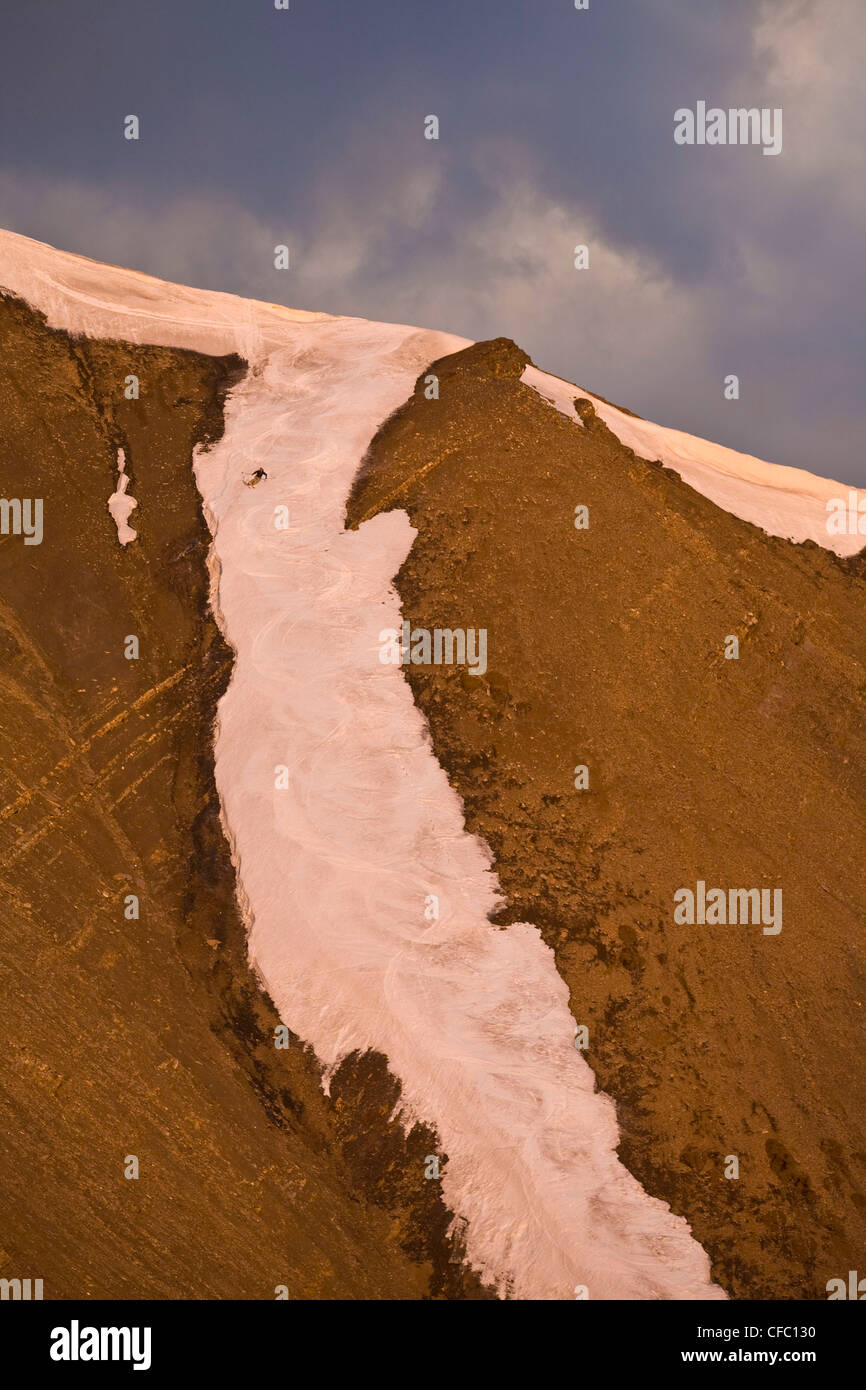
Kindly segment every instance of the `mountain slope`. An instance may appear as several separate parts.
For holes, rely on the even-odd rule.
[[[0,970],[4,998],[0,1095],[0,1189],[3,1195],[2,1277],[43,1279],[45,1298],[273,1298],[279,1285],[293,1298],[479,1297],[479,1283],[458,1263],[437,1185],[416,1181],[434,1138],[419,1126],[408,1139],[390,1116],[399,1092],[381,1057],[349,1057],[331,1080],[331,1100],[322,1094],[320,1066],[295,1036],[275,1050],[276,1012],[251,970],[213,775],[213,725],[217,703],[230,679],[233,657],[209,612],[208,534],[192,472],[193,448],[222,434],[223,397],[246,371],[239,359],[66,336],[19,301],[0,297],[1,495],[43,501],[44,538],[38,547],[13,534],[0,536]],[[108,507],[120,447],[134,484],[136,541],[121,548]],[[132,372],[140,380],[141,398],[127,401],[123,384]],[[138,641],[138,658],[126,659],[131,635]],[[139,1162],[138,1178],[126,1177],[131,1156]]]
[[[475,677],[455,666],[404,666],[430,728],[434,749],[463,801],[467,826],[490,845],[507,904],[496,921],[533,920],[556,955],[576,1023],[589,1028],[587,1055],[601,1086],[618,1100],[622,1158],[650,1191],[672,1202],[713,1257],[714,1276],[736,1297],[823,1297],[827,1281],[856,1266],[866,1233],[864,1207],[866,1090],[858,1060],[863,1038],[866,972],[862,922],[866,891],[866,649],[864,560],[778,539],[722,510],[666,469],[627,450],[579,393],[574,424],[539,400],[524,353],[502,340],[467,349],[428,365],[409,402],[382,427],[369,450],[348,506],[349,525],[368,525],[381,509],[405,508],[418,534],[396,580],[403,616],[414,629],[486,628],[488,669]],[[707,888],[783,890],[781,930],[759,924],[679,924],[675,893],[702,880]],[[575,530],[576,506],[588,508],[588,526]],[[738,658],[724,656],[731,636],[739,640]],[[577,767],[585,767],[588,786],[575,789]],[[430,376],[438,379],[439,399],[427,397]],[[733,1155],[740,1175],[725,1176]]]
[[[67,421],[69,390],[12,368],[9,390],[53,438],[53,484],[76,488],[80,531],[98,533],[113,591],[158,649],[169,621],[185,636],[148,674],[168,703],[132,748],[145,762],[122,796],[175,847],[159,849],[152,871],[187,852],[185,880],[175,874],[157,940],[169,954],[141,972],[146,992],[181,963],[196,983],[198,1027],[218,997],[220,1051],[198,1069],[202,1081],[234,1054],[255,1181],[230,1184],[220,1211],[245,1227],[258,1182],[283,1184],[287,1148],[267,1147],[261,1116],[310,1147],[336,1206],[331,1222],[305,1183],[281,1218],[255,1202],[256,1268],[277,1247],[292,1253],[292,1296],[480,1293],[458,1251],[491,1287],[518,1297],[684,1297],[719,1297],[686,1216],[735,1294],[820,1293],[822,1265],[846,1258],[859,1232],[855,1174],[861,1093],[841,1094],[863,971],[855,936],[862,816],[856,781],[863,656],[852,628],[862,607],[860,562],[771,539],[625,448],[598,417],[603,411],[737,511],[772,531],[819,534],[824,483],[649,426],[610,406],[572,405],[578,390],[538,372],[510,343],[480,344],[416,329],[305,313],[166,284],[1,233],[0,283],[46,314],[54,332],[89,335],[72,353],[99,385],[84,390],[102,438],[99,472],[78,495],[91,453]],[[730,937],[671,930],[670,893],[705,870],[748,888],[783,872],[795,926],[737,951]],[[834,1006],[806,1014],[819,1042],[802,1099],[790,1102],[807,1027],[787,1023],[814,986],[802,924],[815,907],[812,878],[831,841],[811,820],[834,792],[852,845],[840,868],[841,897],[820,940]],[[416,709],[400,668],[381,661],[381,634],[401,621],[490,629],[489,671],[407,667]],[[193,659],[197,723],[181,720],[185,641],[221,649],[214,622],[234,650],[205,688]],[[253,964],[288,1028],[316,1051],[333,1104],[318,1095],[318,1071],[298,1046],[274,1055],[272,1005],[245,974],[237,897]],[[784,751],[795,737],[812,757],[792,847],[780,811],[795,771]],[[153,347],[169,380],[189,369],[183,389],[120,405],[129,370],[153,371]],[[138,537],[122,548],[107,506],[124,449]],[[178,732],[158,767],[191,750],[197,763],[153,802],[155,744],[165,721]],[[41,548],[28,554],[27,639],[56,679],[32,620],[50,563]],[[237,367],[193,354],[239,354],[249,366],[225,403],[223,436],[190,458]],[[191,462],[210,534],[211,619],[202,606],[202,523],[189,511]],[[184,1193],[196,1239],[224,1248],[228,1229],[197,1208],[193,1182]],[[572,1041],[575,1023],[590,1022],[589,1064],[620,1105],[623,1168],[613,1110]],[[166,547],[199,565],[178,593],[161,573]],[[742,994],[729,1025],[713,972],[740,973]],[[45,772],[26,766],[9,794],[9,819]],[[99,699],[124,703],[110,644]],[[170,1028],[178,1005],[158,989],[141,1002]],[[217,836],[209,727],[217,704],[215,780],[227,844]],[[210,1145],[220,1151],[238,1127],[218,1105]],[[744,1158],[736,1183],[719,1176],[720,1152]],[[179,1101],[172,1097],[156,1130],[169,1145]],[[82,539],[69,536],[60,566],[74,576]],[[591,765],[590,793],[569,788],[577,762]],[[72,602],[86,611],[95,581],[83,572]],[[268,1297],[243,1266],[229,1286]],[[785,1228],[798,1201],[808,1214],[802,1239]],[[294,1236],[297,1228],[323,1243],[321,1265]],[[742,639],[738,664],[719,656],[729,632]],[[81,637],[82,660],[102,634],[103,617]],[[31,673],[14,692],[16,714],[31,699]],[[590,506],[590,530],[574,531],[575,505]],[[50,989],[57,964],[49,953],[36,961]],[[88,972],[74,982],[73,1003],[88,991]],[[684,823],[669,833],[669,798]],[[369,1271],[349,1252],[371,1249]],[[188,918],[204,887],[207,911]],[[775,999],[764,1026],[758,1000]]]

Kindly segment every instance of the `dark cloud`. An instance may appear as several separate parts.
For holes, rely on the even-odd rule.
[[[864,484],[863,334],[858,299],[864,227],[863,118],[857,99],[866,27],[859,0],[704,0],[622,0],[577,13],[568,0],[441,0],[434,6],[407,5],[404,0],[295,0],[288,14],[249,0],[150,0],[142,5],[31,0],[0,17],[5,80],[0,88],[0,224],[74,250],[174,279],[314,308],[445,328],[474,338],[505,333],[518,339],[540,364],[649,416],[770,459]],[[702,99],[712,104],[783,107],[785,148],[777,159],[750,148],[679,148],[673,143],[673,111]],[[122,140],[122,117],[130,111],[142,116],[141,142]],[[292,270],[273,271],[273,245],[286,240],[292,246]],[[721,381],[731,371],[742,378],[741,401],[724,402]],[[590,271],[574,271],[571,250],[583,240],[591,247]],[[422,139],[423,116],[440,116],[440,142]]]

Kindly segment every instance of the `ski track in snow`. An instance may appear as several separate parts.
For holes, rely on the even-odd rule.
[[[574,1045],[567,990],[536,927],[523,923],[496,930],[487,918],[500,899],[486,848],[465,830],[460,802],[433,754],[425,724],[399,667],[379,663],[379,631],[400,626],[399,601],[390,583],[416,535],[403,510],[376,516],[352,533],[343,528],[345,500],[366,445],[383,419],[408,397],[418,373],[434,359],[468,344],[466,340],[406,327],[314,314],[171,285],[0,232],[0,282],[45,313],[50,325],[96,336],[244,355],[251,370],[227,400],[225,437],[208,453],[196,453],[195,474],[214,539],[211,554],[214,611],[236,654],[233,678],[217,712],[216,777],[250,937],[250,954],[286,1024],[312,1047],[329,1072],[354,1048],[382,1051],[402,1086],[402,1118],[432,1124],[449,1159],[442,1181],[443,1197],[461,1224],[470,1263],[501,1290],[521,1298],[568,1299],[584,1284],[593,1298],[722,1298],[709,1277],[709,1261],[684,1221],[644,1190],[618,1161],[615,1110]],[[766,529],[824,525],[824,496],[844,494],[839,485],[754,460],[626,416],[591,397],[615,433],[644,457],[668,456],[693,486],[730,499]],[[529,367],[523,377],[571,417],[577,388]],[[424,920],[429,894],[439,898],[439,921]],[[275,508],[289,507],[290,528],[277,529]],[[258,467],[268,475],[254,490],[243,482]],[[288,788],[275,786],[279,766],[289,768]]]

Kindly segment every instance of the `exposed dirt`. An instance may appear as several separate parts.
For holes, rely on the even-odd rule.
[[[396,580],[405,618],[420,628],[487,628],[488,671],[479,677],[458,666],[406,666],[416,701],[428,719],[435,752],[464,801],[467,826],[489,843],[508,904],[500,919],[538,925],[569,987],[575,1021],[589,1029],[588,1059],[602,1088],[618,1101],[622,1159],[648,1189],[686,1217],[712,1257],[714,1277],[736,1297],[826,1298],[826,1281],[862,1267],[866,1245],[866,1079],[862,1065],[866,1003],[866,569],[862,555],[845,562],[821,547],[776,539],[720,509],[665,469],[623,447],[584,400],[581,429],[518,380],[528,357],[501,338],[441,359],[421,373],[412,398],[378,432],[347,507],[351,526],[390,507],[405,507],[419,534]],[[700,881],[710,887],[783,889],[783,931],[765,936],[761,925],[677,925],[673,894]],[[439,376],[440,399],[426,399],[425,378]],[[588,767],[589,788],[575,790],[575,768]],[[589,507],[589,528],[574,528],[578,505]],[[726,639],[739,638],[739,659],[725,659]]]

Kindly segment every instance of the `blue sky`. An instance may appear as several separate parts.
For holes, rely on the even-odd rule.
[[[473,337],[512,336],[542,366],[647,416],[769,459],[866,484],[862,257],[866,224],[864,103],[858,98],[866,54],[863,0],[595,0],[582,12],[569,0],[292,0],[289,12],[274,10],[273,0],[30,0],[0,7],[0,225],[72,250],[185,282],[310,308],[437,327]],[[672,113],[700,100],[712,106],[782,107],[784,140],[778,159],[751,147],[677,147]],[[141,140],[123,140],[123,118],[140,116]],[[290,246],[290,270],[274,270],[273,247]],[[740,376],[740,400],[724,400],[724,377]],[[574,270],[573,247],[589,245],[589,270]],[[424,140],[426,115],[439,116],[440,140]]]

